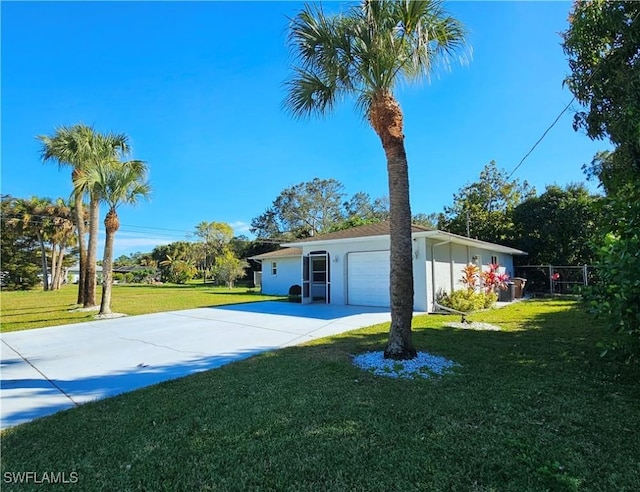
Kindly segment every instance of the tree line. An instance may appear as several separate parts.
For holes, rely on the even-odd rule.
[[[9,195],[3,195],[1,199],[2,234],[0,238],[1,242],[2,270],[2,284],[4,289],[25,289],[34,287],[42,280],[44,290],[57,290],[62,286],[65,268],[72,265],[77,255],[77,241],[75,229],[73,205],[60,198],[56,199],[34,197],[28,198],[16,198]]]
[[[412,223],[490,242],[506,245],[526,251],[528,255],[516,260],[530,264],[592,264],[596,258],[595,244],[601,221],[601,195],[590,193],[584,183],[572,183],[565,186],[550,185],[540,194],[526,182],[508,178],[507,171],[499,169],[494,160],[484,167],[476,181],[466,184],[453,197],[453,203],[437,213],[419,213],[412,216]],[[370,223],[389,220],[388,201],[384,198],[371,199],[367,193],[359,192],[349,198],[345,192],[343,184],[336,180],[316,178],[310,182],[302,183],[284,189],[265,212],[252,220],[252,232],[259,238],[270,238],[284,242]]]
[[[264,252],[264,248],[256,247],[248,238],[241,236],[235,237],[231,226],[227,223],[213,221],[209,222],[203,221],[196,226],[194,231],[195,241],[179,241],[155,247],[152,252],[143,256],[144,263],[157,267],[161,281],[180,283],[185,283],[194,278],[199,278],[205,283],[209,280],[232,288],[237,280],[245,278],[247,270],[251,267],[245,259],[250,256]],[[274,246],[267,246],[267,251]]]

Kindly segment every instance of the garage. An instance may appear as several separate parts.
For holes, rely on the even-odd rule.
[[[384,251],[366,252],[353,252],[348,254],[347,267],[347,290],[348,304],[353,305],[365,306],[390,307],[390,290],[389,286],[390,268],[390,261],[389,250]]]

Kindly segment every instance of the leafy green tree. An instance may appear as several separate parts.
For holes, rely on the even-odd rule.
[[[601,197],[591,194],[583,184],[570,184],[563,188],[556,185],[547,186],[545,192],[538,196],[531,196],[515,208],[513,214],[514,229],[513,246],[525,251],[529,254],[521,260],[531,264],[544,264],[567,265],[590,264],[595,261],[595,252],[592,246],[598,237],[601,220],[601,216],[599,204]]]
[[[59,288],[62,282],[64,266],[68,266],[70,260],[66,257],[68,247],[76,241],[73,235],[74,226],[71,208],[61,198],[54,200],[34,196],[28,199],[16,198],[6,199],[5,207],[8,215],[4,216],[6,226],[10,226],[18,233],[24,235],[34,234],[39,246],[41,275],[44,290],[55,290]]]
[[[389,206],[388,201],[385,197],[372,200],[369,194],[362,192],[358,192],[350,199],[343,203],[343,217],[332,225],[328,230],[322,232],[334,232],[340,230],[345,230],[350,228],[383,221],[388,220],[389,216]]]
[[[621,155],[621,160],[637,173],[640,169],[640,70],[638,63],[640,40],[640,2],[594,0],[588,2],[580,1],[575,3],[570,16],[570,27],[563,34],[563,48],[568,58],[571,72],[564,81],[584,109],[576,112],[574,119],[574,129],[584,129],[591,139],[610,139],[616,148],[615,152]]]
[[[248,266],[247,262],[236,257],[234,253],[229,249],[226,249],[215,258],[214,271],[214,277],[219,281],[224,283],[229,289],[233,288],[235,280],[243,277]]]
[[[640,87],[640,2],[594,0],[590,2],[575,2],[570,17],[570,26],[563,34],[563,48],[568,57],[571,71],[565,82],[583,108],[574,115],[574,129],[585,130],[591,139],[609,139],[614,146],[613,152],[597,154],[587,173],[598,177],[607,194],[604,200],[603,240],[598,251],[601,282],[591,294],[590,299],[595,312],[609,317],[612,325],[623,331],[640,336],[640,224],[638,220],[640,213]]]
[[[139,264],[133,256],[134,255],[122,255],[115,259],[114,258],[113,265],[115,267],[132,267]]]
[[[351,197],[348,201],[343,204],[347,221],[356,218],[366,221],[384,221],[389,219],[389,203],[387,198],[383,197],[372,200],[369,194],[364,192],[358,192]]]
[[[98,200],[108,205],[108,211],[104,220],[105,230],[105,242],[102,266],[103,270],[103,285],[100,309],[100,315],[111,314],[111,300],[113,277],[113,251],[115,235],[120,226],[117,210],[122,204],[135,204],[142,198],[147,198],[150,193],[150,187],[146,179],[148,169],[146,164],[140,160],[121,161],[114,159],[100,161],[85,171],[75,185],[81,189],[90,189],[93,196]]]
[[[420,225],[434,230],[438,228],[438,224],[440,221],[444,221],[444,215],[440,213],[433,213],[429,214],[421,213],[417,213],[412,218],[412,223],[416,225]]]
[[[471,237],[486,241],[503,244],[509,242],[514,235],[514,226],[512,216],[514,208],[528,197],[535,196],[535,190],[529,187],[526,181],[522,184],[516,179],[509,181],[507,171],[498,169],[495,161],[491,161],[481,172],[478,181],[465,185],[454,197],[453,205],[445,208],[438,224],[438,228],[457,234]]]
[[[199,252],[198,264],[205,281],[206,281],[206,273],[213,265],[215,258],[225,250],[233,238],[233,229],[229,224],[222,222],[210,222],[202,221],[196,227],[194,235],[200,239],[196,247]]]
[[[24,199],[18,198],[14,199],[13,216],[9,219],[9,223],[14,226],[25,232],[32,233],[37,239],[40,252],[40,262],[43,287],[45,291],[49,290],[49,281],[47,251],[46,243],[48,231],[50,224],[48,215],[51,211],[51,200],[48,198],[42,198],[34,196],[29,199]]]
[[[167,255],[166,259],[159,264],[163,266],[168,266],[168,271],[166,277],[167,281],[179,284],[184,284],[196,276],[197,270],[195,266],[191,262],[186,260],[174,259]]]
[[[21,220],[14,220],[22,213],[16,210],[17,201],[12,197],[4,194],[1,201],[2,234],[0,234],[0,248],[1,268],[0,277],[3,290],[26,290],[35,287],[40,281],[38,274],[41,270],[38,239],[35,233],[28,228],[24,228]]]
[[[415,357],[416,353],[411,340],[411,325],[413,306],[412,250],[408,168],[404,142],[403,114],[394,93],[398,83],[415,81],[429,76],[437,62],[447,60],[464,44],[464,31],[461,24],[445,12],[438,1],[382,1],[365,1],[344,13],[326,16],[321,7],[307,5],[292,19],[289,30],[289,42],[296,58],[291,77],[287,84],[288,95],[285,103],[294,116],[323,115],[332,111],[338,101],[347,96],[356,98],[356,105],[380,138],[387,159],[391,231],[391,329],[385,353],[386,358],[403,359]]]
[[[183,261],[189,265],[194,266],[199,254],[194,243],[185,241],[178,241],[165,245],[155,247],[151,253],[150,258],[147,262],[149,264],[157,264],[160,271],[161,280],[164,282],[169,281],[173,283],[171,270],[171,266],[174,261]],[[197,272],[197,268],[195,273],[189,277],[189,281]]]
[[[245,236],[238,236],[233,238],[229,246],[229,247],[236,257],[243,259],[247,259],[253,256],[269,252],[274,251],[280,248],[278,241],[269,241],[258,239],[250,240]],[[256,271],[261,271],[262,267],[260,262],[249,261],[243,277],[244,279],[253,280],[253,273]]]
[[[252,220],[251,231],[261,238],[304,238],[328,231],[331,225],[343,218],[341,207],[344,196],[344,186],[338,181],[334,179],[323,180],[315,177],[312,181],[300,183],[287,188],[281,192],[268,209],[261,215]]]

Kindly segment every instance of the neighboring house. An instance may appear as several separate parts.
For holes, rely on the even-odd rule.
[[[79,268],[80,270],[79,264],[76,264],[66,269],[65,280],[66,283],[71,283],[76,284],[79,280]],[[102,282],[102,266],[96,265],[97,282],[100,283]]]
[[[262,292],[268,294],[287,294],[290,286],[295,284],[302,285],[302,303],[323,302],[330,304],[390,307],[389,271],[390,267],[390,242],[388,221],[358,227],[283,244],[285,249],[251,258],[262,262]],[[463,267],[471,262],[485,269],[489,263],[498,263],[509,275],[513,275],[513,256],[527,254],[517,249],[413,225],[413,247],[414,305],[415,311],[434,312],[437,292],[450,292],[464,287],[460,281]]]
[[[262,264],[262,269],[261,276],[254,276],[254,283],[261,286],[261,293],[269,295],[287,295],[290,287],[293,285],[302,285],[301,272],[301,266],[302,248],[286,248],[283,249],[250,257],[249,259],[257,261]]]

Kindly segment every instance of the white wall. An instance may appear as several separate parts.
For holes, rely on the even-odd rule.
[[[262,284],[261,293],[269,295],[288,295],[289,288],[293,285],[302,285],[301,262],[301,257],[279,257],[272,260],[266,259],[262,260]],[[277,267],[277,271],[276,275],[272,275],[272,261],[276,263]]]
[[[496,256],[501,267],[500,272],[506,271],[509,275],[513,275],[513,257],[509,254],[499,253],[495,251],[429,239],[427,243],[426,273],[427,281],[427,305],[429,311],[433,311],[433,293],[439,291],[450,292],[464,287],[461,281],[463,269],[467,263],[472,262],[474,255],[478,257],[478,264],[485,270],[492,256]],[[434,260],[433,267],[431,263],[432,257]],[[435,274],[435,283],[433,278]]]
[[[347,305],[347,271],[348,253],[356,252],[377,251],[389,250],[389,239],[379,239],[363,238],[364,240],[356,239],[352,241],[326,245],[316,244],[311,244],[303,246],[303,254],[306,255],[313,251],[325,251],[329,252],[330,270],[331,294],[331,304],[340,305]]]
[[[347,280],[348,254],[358,252],[386,251],[390,249],[390,238],[359,238],[352,241],[326,245],[315,244],[305,245],[303,249],[303,254],[308,254],[312,251],[328,251],[330,258],[331,304],[344,305],[348,304]],[[414,243],[414,310],[419,311],[427,311],[428,307],[427,300],[426,265],[426,239],[418,238]]]
[[[485,266],[490,260],[492,255],[498,256],[499,263],[512,276],[513,270],[513,259],[511,255],[453,243],[449,241],[444,241],[417,237],[413,242],[414,306],[415,311],[433,311],[433,292],[440,289],[449,292],[463,287],[461,282],[462,270],[467,263],[471,262],[474,255],[478,255]],[[313,251],[328,251],[330,258],[331,304],[344,305],[348,304],[347,277],[348,254],[353,252],[388,251],[390,247],[390,238],[359,238],[351,241],[332,244],[311,244],[303,246],[303,254],[307,255]],[[269,266],[265,261],[263,265],[263,284],[265,284]],[[301,264],[296,265],[299,278],[301,275]],[[301,278],[294,283],[301,284]],[[432,256],[435,260],[432,265]]]

